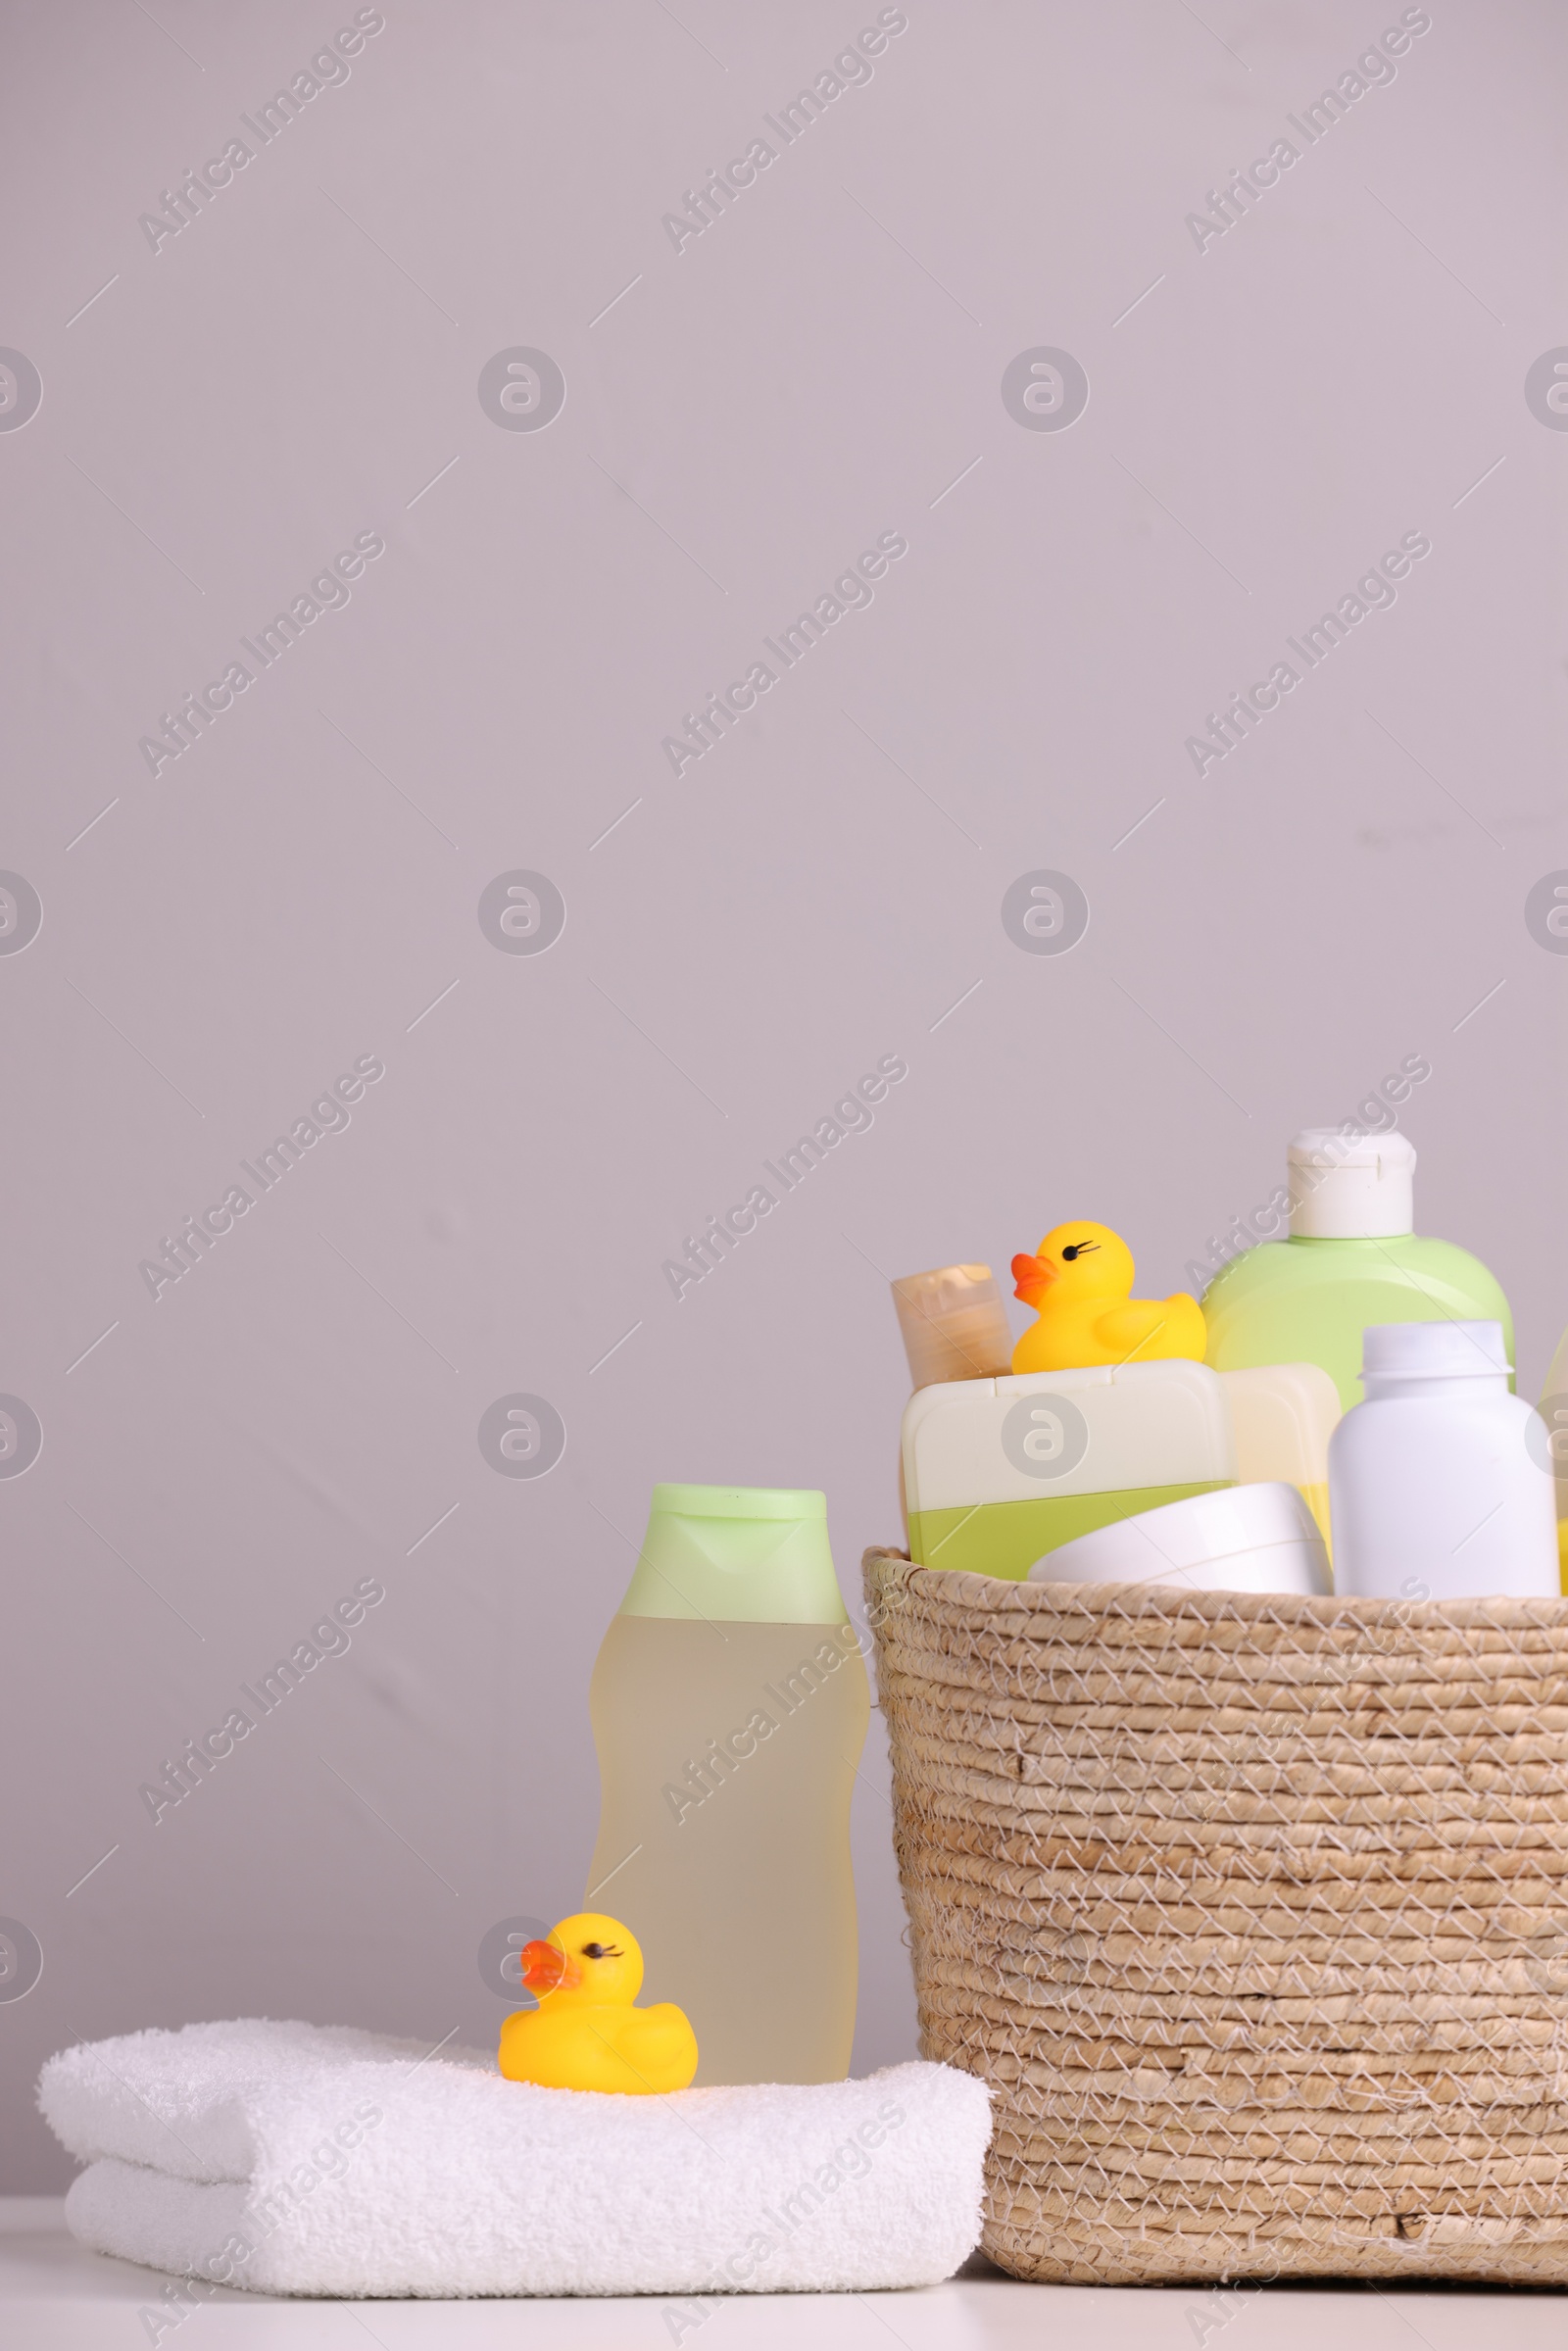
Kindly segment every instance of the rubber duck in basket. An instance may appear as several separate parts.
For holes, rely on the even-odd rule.
[[[1207,1334],[1199,1301],[1187,1294],[1175,1294],[1160,1302],[1132,1298],[1134,1258],[1122,1239],[1105,1226],[1086,1219],[1059,1224],[1044,1237],[1035,1255],[1019,1253],[1011,1261],[1016,1297],[1037,1309],[1038,1321],[1017,1341],[1010,1362],[1014,1374],[1183,1357],[1202,1361]]]

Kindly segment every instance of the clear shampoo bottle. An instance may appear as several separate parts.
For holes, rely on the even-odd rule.
[[[863,1640],[847,1618],[829,1548],[821,1492],[658,1485],[638,1567],[594,1666],[589,1702],[602,1778],[602,1817],[584,1903],[624,1918],[645,1951],[645,1998],[675,2001],[690,2017],[701,2052],[696,2083],[816,2082],[847,2077],[857,2006],[858,1935],[850,1842],[850,1799],[869,1719]]]

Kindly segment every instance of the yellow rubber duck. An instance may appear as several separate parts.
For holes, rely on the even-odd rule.
[[[1200,1304],[1190,1294],[1176,1294],[1159,1302],[1131,1298],[1135,1261],[1121,1237],[1098,1222],[1079,1220],[1060,1224],[1045,1236],[1035,1255],[1016,1254],[1011,1261],[1016,1297],[1037,1308],[1038,1320],[1016,1343],[1010,1363],[1014,1374],[1180,1357],[1203,1359],[1207,1334]]]
[[[645,1971],[640,1945],[623,1924],[604,1913],[576,1913],[557,1923],[547,1939],[528,1941],[520,1953],[522,1983],[539,1997],[538,2008],[512,2013],[502,2025],[498,2066],[507,2079],[553,2087],[626,2094],[665,2093],[691,2084],[699,2060],[697,2038],[683,2010],[669,2003],[633,2007]]]

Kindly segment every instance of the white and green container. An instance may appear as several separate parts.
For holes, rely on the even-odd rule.
[[[916,1390],[903,1413],[903,1456],[910,1556],[916,1564],[1023,1580],[1042,1555],[1110,1522],[1235,1484],[1238,1474],[1231,1411],[1222,1381],[1212,1370],[1184,1358],[938,1383]]]

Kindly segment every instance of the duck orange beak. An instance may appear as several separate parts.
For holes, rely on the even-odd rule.
[[[1029,1304],[1038,1306],[1049,1288],[1057,1277],[1055,1268],[1049,1260],[1020,1252],[1012,1258],[1010,1267],[1015,1279],[1014,1296]]]
[[[582,1981],[581,1973],[555,1945],[536,1938],[525,1944],[519,1955],[521,1983],[531,1991],[540,1997],[559,1988],[578,1986]]]

